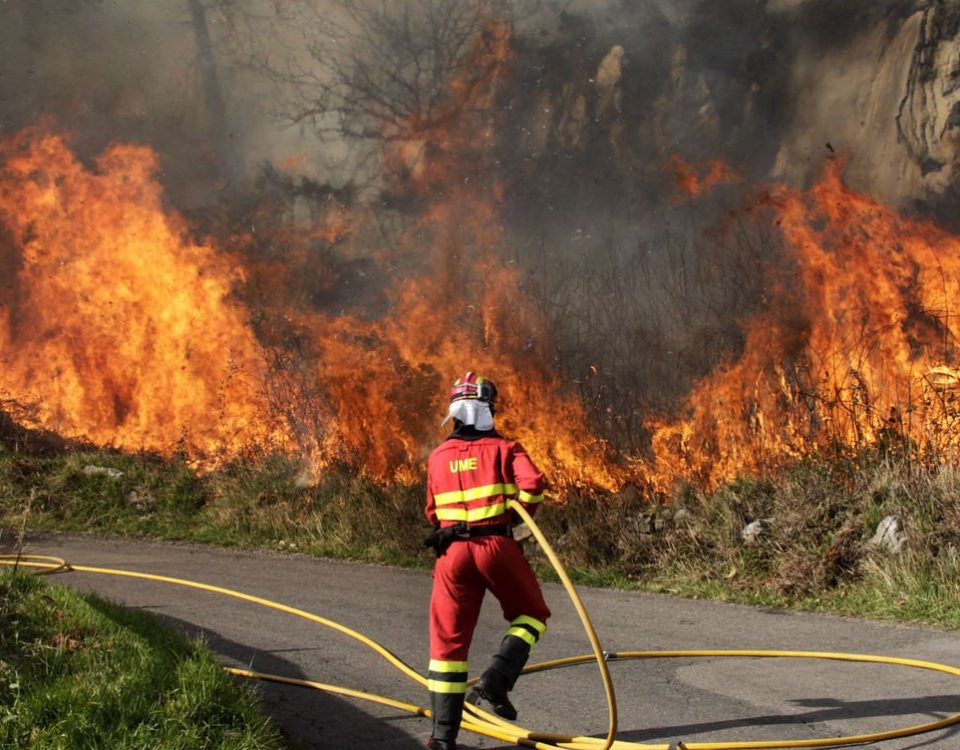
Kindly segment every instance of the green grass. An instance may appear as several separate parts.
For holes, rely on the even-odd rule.
[[[225,673],[201,641],[187,641],[149,614],[120,607],[93,595],[80,595],[27,574],[7,570],[0,574],[0,740],[0,747],[40,750],[72,750],[78,748],[136,748],[140,750],[271,750],[283,747],[279,736],[259,713],[253,693]]]

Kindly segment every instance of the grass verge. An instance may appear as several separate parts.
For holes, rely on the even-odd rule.
[[[259,713],[254,693],[225,674],[201,641],[187,641],[147,613],[126,609],[92,595],[83,596],[30,575],[6,569],[0,576],[0,746],[33,750],[76,748],[131,748],[159,750],[277,750],[283,746],[279,735]]]
[[[921,466],[896,453],[864,452],[855,456],[835,455],[802,461],[768,479],[743,478],[710,492],[682,486],[669,496],[657,496],[629,486],[614,495],[571,491],[542,507],[537,519],[577,582],[588,585],[623,587],[782,608],[828,611],[870,618],[917,622],[952,628],[960,627],[960,468],[949,464]],[[29,497],[31,529],[108,533],[294,551],[324,556],[420,567],[432,565],[432,557],[420,544],[428,529],[422,514],[423,492],[421,485],[379,484],[344,470],[331,470],[311,487],[300,482],[301,466],[280,456],[232,463],[199,477],[179,461],[101,451],[32,456],[0,449],[0,528],[17,529]],[[870,543],[880,521],[895,517],[905,543],[899,553]],[[546,579],[555,577],[533,542],[526,545],[528,555]],[[760,534],[748,539],[743,532],[751,522],[760,526]]]

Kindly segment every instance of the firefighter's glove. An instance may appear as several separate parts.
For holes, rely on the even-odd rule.
[[[459,539],[469,539],[469,534],[466,524],[460,523],[445,527],[435,527],[433,533],[423,541],[423,546],[433,549],[437,558],[441,557],[452,543]]]

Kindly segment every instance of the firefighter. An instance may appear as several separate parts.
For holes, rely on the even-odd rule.
[[[465,700],[477,705],[486,704],[500,716],[512,721],[518,715],[508,696],[527,660],[532,648],[544,633],[550,613],[536,578],[511,530],[518,517],[506,507],[509,500],[519,501],[532,514],[542,500],[546,480],[520,444],[499,435],[493,427],[497,389],[491,381],[468,371],[451,388],[447,421],[453,419],[454,429],[445,441],[433,450],[428,461],[426,516],[435,528],[425,545],[433,547],[437,555],[430,606],[430,657],[428,681],[434,730],[426,746],[433,750],[455,750]],[[469,648],[486,589],[494,594],[509,625],[496,655],[471,692],[466,696]]]

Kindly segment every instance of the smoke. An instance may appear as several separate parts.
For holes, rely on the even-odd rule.
[[[271,3],[213,2],[206,0],[160,0],[148,3],[130,3],[119,0],[24,0],[4,3],[0,11],[0,134],[10,134],[40,121],[69,134],[76,151],[89,158],[114,141],[148,144],[160,155],[163,166],[162,181],[170,197],[181,210],[200,209],[218,204],[229,181],[232,189],[248,187],[263,162],[282,163],[315,149],[315,137],[302,131],[293,133],[273,116],[279,98],[274,88],[249,73],[250,50],[236,47],[248,39],[243,22],[249,14],[269,13]],[[264,26],[265,36],[274,27]]]
[[[184,14],[175,14],[172,3],[132,4],[107,0],[99,2],[66,2],[58,0],[40,0],[3,4],[0,49],[4,74],[0,81],[0,109],[3,134],[8,134],[43,120],[70,131],[84,152],[98,152],[112,139],[145,142],[164,152],[179,139],[186,153],[198,119],[197,92],[189,64],[195,55],[189,39],[183,32]],[[166,167],[176,170],[184,157],[167,159]]]
[[[666,159],[676,153],[691,161],[724,158],[751,179],[809,180],[827,144],[854,152],[853,179],[857,183],[857,150],[863,162],[896,155],[904,173],[889,105],[905,92],[901,72],[917,31],[903,22],[919,5],[914,2],[848,2],[841,0],[696,0],[642,4],[611,0],[601,3],[502,3],[516,18],[518,52],[507,106],[512,114],[500,124],[505,160],[521,198],[526,186],[533,197],[516,211],[530,217],[529,204],[542,203],[551,214],[568,215],[571,206],[588,216],[660,209],[671,197]],[[165,184],[183,208],[216,202],[223,177],[252,180],[263,163],[295,165],[294,173],[340,184],[370,177],[369,154],[354,139],[316,136],[333,121],[297,120],[289,85],[294,73],[319,91],[329,79],[311,50],[324,39],[317,26],[342,21],[346,8],[366,3],[290,3],[280,0],[176,0],[132,4],[116,0],[24,0],[3,4],[0,28],[0,132],[12,133],[46,116],[69,130],[81,152],[97,153],[112,139],[148,143],[162,154]],[[600,66],[615,47],[622,51],[618,77],[601,86]],[[216,103],[211,100],[209,63],[223,102],[225,122],[218,133]],[[545,192],[534,182],[538,172],[551,175],[558,189]],[[203,43],[193,17],[199,8],[210,41]]]

